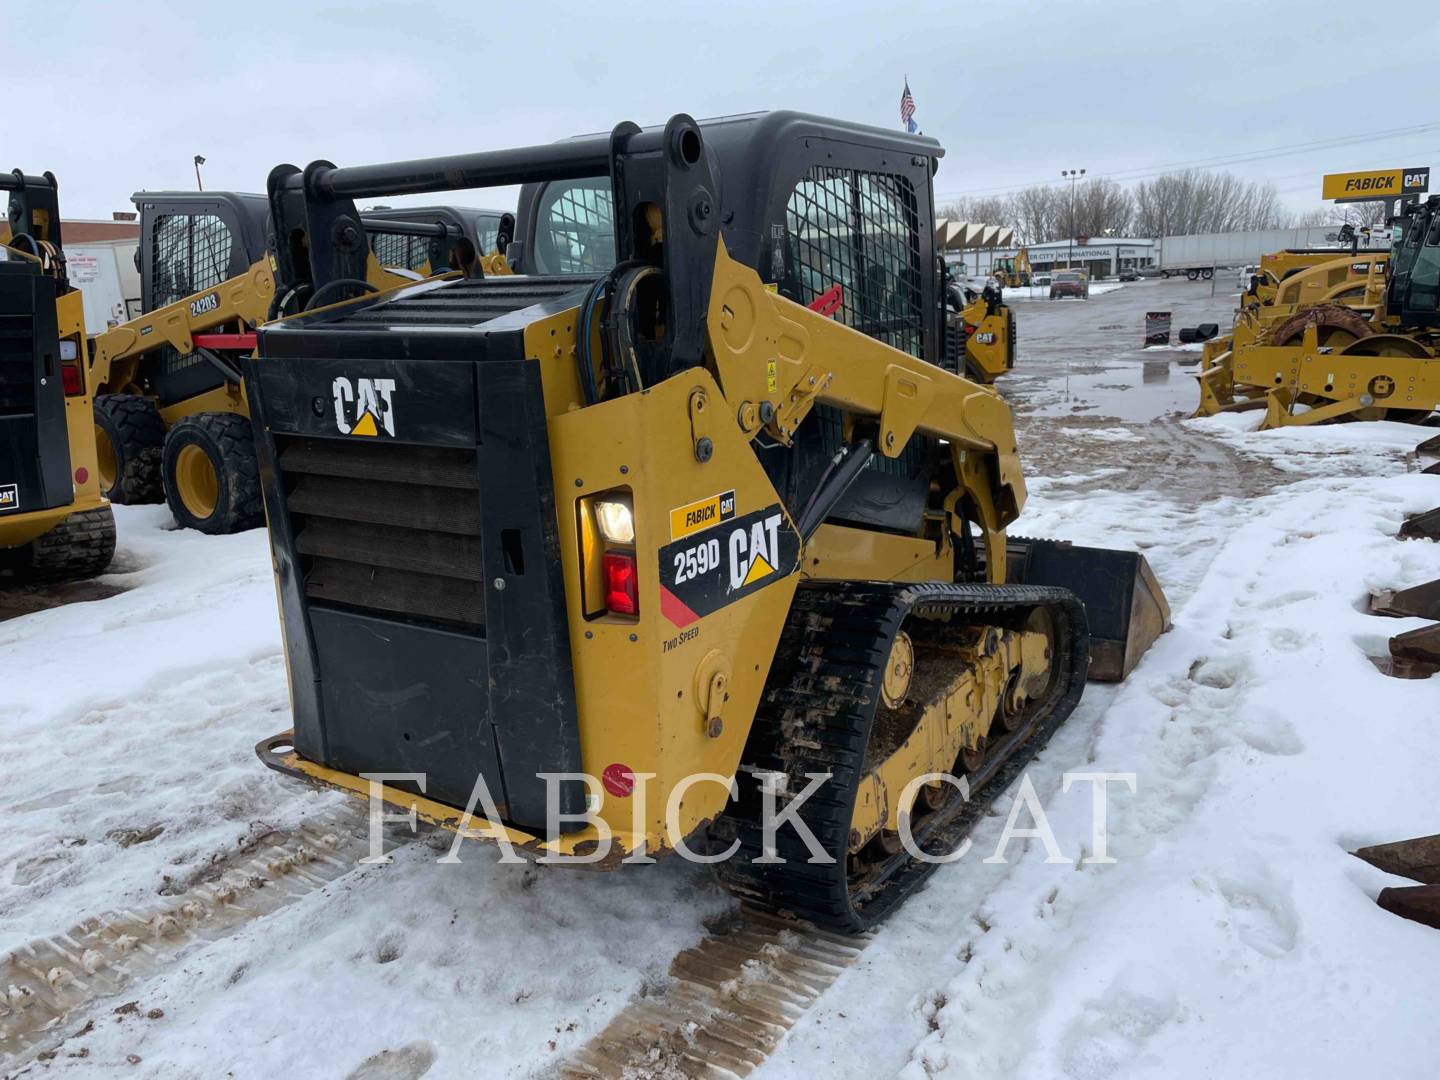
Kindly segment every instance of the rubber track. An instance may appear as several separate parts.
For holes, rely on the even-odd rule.
[[[1054,615],[1059,649],[1052,658],[1057,670],[1047,701],[1034,703],[1022,728],[991,743],[980,771],[970,775],[971,796],[921,820],[914,833],[918,845],[932,855],[953,851],[997,797],[1042,748],[1081,698],[1088,666],[1088,634],[1083,606],[1069,590],[1040,586],[987,584],[806,582],[798,590],[747,745],[742,772],[777,771],[789,776],[789,791],[798,794],[807,786],[806,773],[830,773],[833,779],[805,800],[798,814],[836,861],[810,864],[810,852],[793,828],[786,826],[775,837],[782,864],[753,864],[762,853],[759,782],[742,780],[741,794],[711,830],[717,851],[738,840],[741,848],[718,868],[722,882],[749,902],[772,910],[788,912],[820,926],[851,933],[872,927],[924,878],[935,865],[898,853],[865,882],[864,892],[852,897],[847,872],[848,839],[853,805],[879,695],[879,683],[894,635],[907,618],[948,619],[954,625],[1021,627],[1032,610],[1042,606]]]

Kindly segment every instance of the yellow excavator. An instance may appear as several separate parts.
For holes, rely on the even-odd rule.
[[[1021,246],[1014,257],[1003,257],[995,260],[992,276],[1001,287],[1029,287],[1032,282],[1032,269],[1027,247]]]
[[[1423,420],[1440,405],[1440,321],[1435,282],[1440,266],[1440,198],[1412,205],[1396,223],[1396,243],[1388,254],[1354,252],[1330,258],[1258,286],[1244,296],[1230,336],[1207,343],[1198,377],[1201,397],[1197,417],[1225,411],[1266,410],[1262,428],[1312,424],[1341,419]]]
[[[293,727],[256,747],[267,766],[536,858],[610,868],[679,851],[709,858],[738,895],[846,931],[864,930],[897,906],[1052,736],[1092,677],[1124,678],[1168,621],[1163,595],[1139,554],[1008,537],[1026,499],[1010,408],[994,389],[946,368],[944,283],[933,247],[933,176],[944,150],[933,139],[785,111],[697,122],[687,116],[546,145],[358,168],[280,166],[269,181],[279,236],[304,236],[304,245],[279,244],[278,282],[355,296],[258,327],[256,355],[244,359],[293,700]],[[364,260],[332,239],[363,227],[355,200],[523,183],[510,276],[488,274],[358,293]]]
[[[52,582],[88,578],[103,572],[111,562],[116,540],[113,514],[98,482],[95,443],[90,417],[92,387],[87,377],[83,298],[67,277],[55,176],[31,176],[18,170],[0,176],[0,190],[8,193],[8,234],[0,249],[0,582]]]
[[[253,443],[237,358],[254,348],[254,328],[266,319],[329,303],[331,295],[312,296],[299,288],[277,295],[268,242],[269,208],[264,195],[223,192],[141,192],[133,197],[140,214],[142,243],[137,258],[142,277],[143,314],[92,339],[90,377],[96,389],[94,419],[102,488],[115,503],[167,502],[179,525],[210,533],[227,533],[258,526],[262,515]],[[483,259],[497,269],[496,244],[503,248],[513,230],[513,214],[453,207],[423,207],[368,212],[365,284],[374,290],[447,272],[468,273]]]

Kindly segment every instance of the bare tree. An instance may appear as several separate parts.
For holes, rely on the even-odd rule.
[[[1011,198],[991,196],[982,198],[959,198],[938,209],[938,216],[960,221],[989,225],[1013,226],[1014,211]]]
[[[1074,193],[1073,222],[1067,222],[1067,231],[1071,225],[1076,236],[1123,236],[1130,225],[1135,210],[1133,198],[1115,181],[1107,179],[1096,179],[1079,184]]]
[[[1356,227],[1383,225],[1389,215],[1389,203],[1384,200],[1344,204],[1343,209],[1343,221]]]
[[[1293,216],[1283,207],[1273,184],[1245,181],[1231,173],[1223,171],[1186,170],[1137,184],[1134,190],[1136,231],[1149,235],[1176,235],[1285,227]]]
[[[1024,189],[1016,194],[1012,200],[1014,224],[1018,239],[1024,243],[1039,243],[1059,237],[1064,230],[1068,206],[1056,188],[1042,185]]]

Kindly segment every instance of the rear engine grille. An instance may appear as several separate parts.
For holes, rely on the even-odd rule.
[[[313,600],[383,615],[407,617],[477,634],[483,633],[485,616],[476,458],[474,450],[290,437],[279,440],[279,461],[298,552],[301,556],[306,595]]]
[[[0,415],[19,415],[33,413],[35,409],[35,400],[33,338],[33,319],[29,316],[0,316]]]

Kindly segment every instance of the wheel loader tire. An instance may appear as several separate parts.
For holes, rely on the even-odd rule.
[[[258,526],[264,521],[259,478],[252,431],[248,418],[235,414],[210,412],[185,418],[171,429],[164,446],[163,471],[166,500],[179,525],[213,535],[233,533]]]
[[[163,502],[164,496],[161,465],[166,428],[153,400],[139,395],[98,395],[93,402],[96,433],[97,465],[102,492],[111,502],[126,505]]]
[[[116,545],[116,533],[112,509],[108,504],[71,514],[51,531],[12,551],[0,553],[4,566],[13,572],[15,581],[44,584],[83,580],[103,573],[112,561]]]

